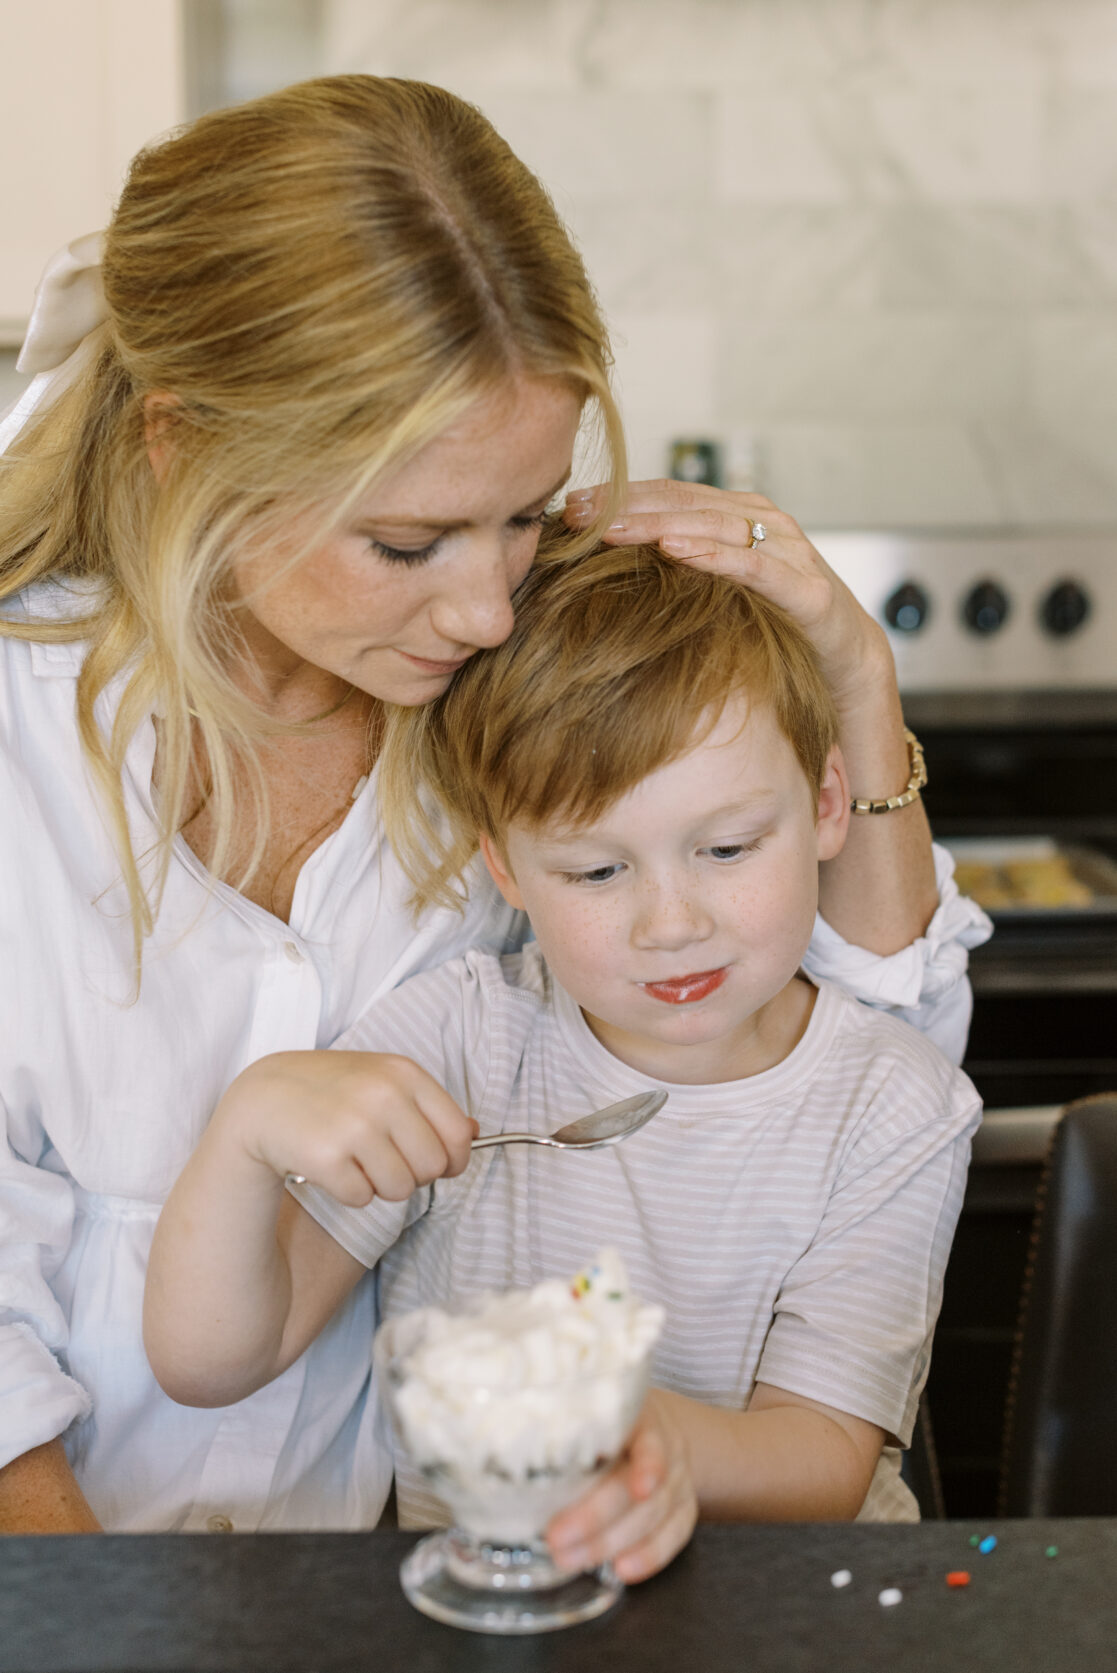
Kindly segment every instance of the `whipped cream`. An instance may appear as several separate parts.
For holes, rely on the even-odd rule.
[[[570,1281],[550,1280],[530,1289],[483,1295],[458,1315],[430,1307],[392,1321],[388,1383],[400,1440],[413,1461],[465,1530],[490,1541],[521,1544],[536,1539],[553,1513],[576,1497],[618,1456],[628,1437],[646,1391],[649,1354],[662,1328],[663,1310],[633,1298],[619,1254],[608,1248]]]

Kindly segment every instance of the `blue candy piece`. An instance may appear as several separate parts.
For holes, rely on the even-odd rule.
[[[992,1535],[987,1535],[979,1542],[978,1549],[982,1554],[987,1554],[993,1551],[996,1547],[998,1542],[996,1537]]]

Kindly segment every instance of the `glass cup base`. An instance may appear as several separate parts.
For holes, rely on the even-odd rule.
[[[543,1546],[501,1546],[479,1542],[456,1528],[431,1534],[418,1543],[401,1564],[400,1574],[403,1591],[414,1608],[438,1621],[472,1631],[502,1635],[526,1635],[556,1630],[598,1617],[617,1604],[625,1589],[609,1565],[573,1576],[556,1570]]]

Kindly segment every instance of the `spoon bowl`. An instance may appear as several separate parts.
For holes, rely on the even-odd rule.
[[[642,1128],[661,1110],[667,1100],[667,1092],[657,1090],[634,1096],[585,1115],[566,1125],[549,1135],[518,1132],[504,1132],[481,1136],[471,1142],[474,1149],[512,1143],[533,1143],[560,1149],[595,1149],[618,1144]]]

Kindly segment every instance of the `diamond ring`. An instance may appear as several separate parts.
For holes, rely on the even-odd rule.
[[[747,543],[747,549],[751,549],[757,546],[767,538],[767,531],[763,523],[750,521],[750,537]]]

